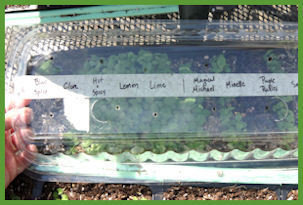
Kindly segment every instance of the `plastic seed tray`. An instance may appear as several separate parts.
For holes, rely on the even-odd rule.
[[[8,67],[18,66],[18,72],[14,80],[14,93],[11,97],[17,99],[31,99],[29,106],[33,112],[33,120],[28,124],[17,125],[24,130],[30,130],[29,134],[18,134],[21,148],[26,150],[27,144],[35,144],[39,152],[28,152],[28,159],[32,164],[29,170],[43,180],[121,182],[125,183],[144,182],[148,183],[169,182],[201,182],[291,184],[297,184],[297,165],[298,151],[297,147],[298,107],[297,23],[274,24],[266,23],[225,23],[198,21],[144,21],[144,29],[135,22],[130,26],[133,30],[125,30],[122,23],[112,25],[114,29],[108,31],[94,30],[83,32],[62,32],[42,33],[35,30],[26,35],[9,57]]]

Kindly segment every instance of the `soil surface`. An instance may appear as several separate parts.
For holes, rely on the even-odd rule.
[[[197,187],[188,186],[184,187],[173,187],[169,189],[164,194],[164,199],[167,200],[277,200],[278,198],[277,194],[273,191],[267,188],[259,189],[247,189],[246,187],[242,186],[237,187],[237,186],[218,188],[209,188]]]
[[[33,180],[23,174],[21,174],[17,177],[16,177],[14,181],[9,185],[5,191],[5,199],[15,200],[26,199],[31,199],[32,191],[34,184]]]
[[[139,185],[134,185],[112,184],[95,184],[73,183],[46,183],[44,186],[44,190],[41,199],[55,199],[52,193],[62,187],[63,193],[67,196],[69,200],[149,200],[152,198],[151,191],[148,187]]]
[[[66,197],[70,200],[152,200],[152,193],[149,187],[140,185],[118,184],[103,184],[65,183],[61,183],[44,183],[42,194],[36,199],[50,200],[59,199]],[[256,189],[251,189],[244,186],[232,186],[220,188],[211,188],[187,186],[173,186],[165,191],[163,195],[163,200],[277,200],[278,198],[276,192],[268,188]],[[6,190],[5,197],[7,200],[28,199],[32,199],[32,190],[34,185],[34,181],[23,174],[21,174],[12,182]],[[298,200],[298,190],[291,190],[287,196],[287,200]],[[61,189],[62,193],[58,195]]]
[[[34,199],[48,200],[52,200],[56,199],[55,194],[59,189],[63,190],[63,194],[67,196],[69,200],[152,200],[152,195],[151,190],[146,186],[139,185],[109,184],[97,184],[75,183],[44,183],[43,190],[41,196]],[[7,199],[15,200],[20,199],[32,199],[32,192],[34,181],[23,174],[21,174],[12,182],[6,190],[5,197]],[[58,200],[63,196],[59,195]]]
[[[288,193],[287,198],[287,200],[298,200],[298,190],[292,190]]]

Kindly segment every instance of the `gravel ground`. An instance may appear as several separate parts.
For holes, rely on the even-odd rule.
[[[152,200],[152,193],[149,187],[140,185],[109,184],[95,184],[73,183],[45,183],[43,189],[41,196],[35,199],[53,200],[56,199],[83,200]],[[232,186],[220,188],[211,188],[187,186],[173,186],[165,191],[163,195],[163,200],[277,200],[278,198],[276,193],[268,188],[256,189],[249,189],[244,186]],[[22,174],[14,180],[6,190],[5,198],[9,200],[20,199],[32,199],[32,195],[31,191],[33,187],[33,180]],[[298,200],[298,190],[291,190],[287,196],[287,200]]]

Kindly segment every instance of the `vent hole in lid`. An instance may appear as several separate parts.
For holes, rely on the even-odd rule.
[[[158,113],[157,112],[153,112],[152,116],[153,114],[153,117],[157,118],[155,117],[158,117]]]

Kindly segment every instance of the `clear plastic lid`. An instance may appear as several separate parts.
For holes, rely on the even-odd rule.
[[[145,21],[128,25],[112,23],[110,30],[70,31],[60,31],[49,33],[34,30],[26,36],[9,59],[9,67],[18,66],[18,72],[12,81],[14,89],[13,99],[31,99],[28,106],[32,111],[32,121],[28,123],[16,123],[16,129],[26,130],[16,134],[21,149],[27,149],[27,144],[34,144],[37,148],[37,152],[29,151],[28,161],[32,162],[31,170],[45,176],[64,176],[71,180],[71,176],[85,176],[88,181],[99,179],[110,182],[120,180],[156,182],[171,181],[204,181],[211,180],[201,176],[192,175],[193,172],[212,167],[237,168],[250,168],[296,166],[298,153],[297,149],[298,111],[298,71],[297,24],[224,23],[197,21]],[[161,174],[158,170],[166,170]]]

